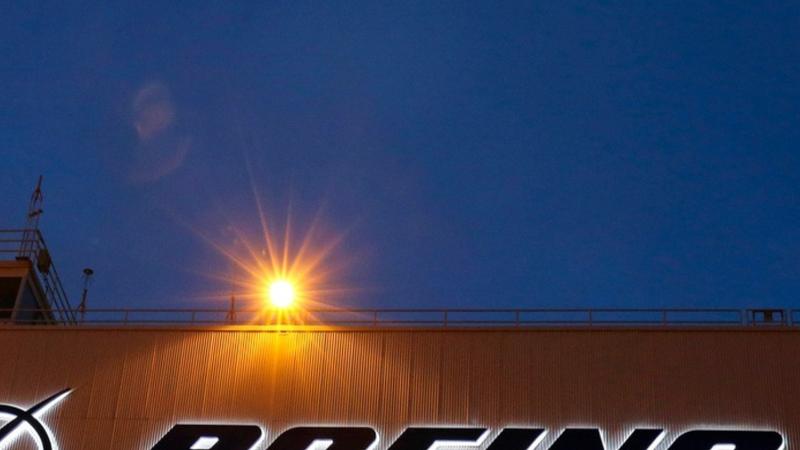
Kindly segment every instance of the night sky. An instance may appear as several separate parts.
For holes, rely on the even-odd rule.
[[[687,307],[800,306],[800,1],[608,2],[447,2],[411,0],[398,2],[47,2],[5,2],[0,8],[0,228],[22,227],[29,196],[39,174],[44,175],[45,204],[41,227],[74,305],[78,302],[83,266],[97,271],[90,295],[90,307],[187,307],[216,305],[211,296],[231,289],[217,276],[236,277],[238,269],[208,242],[238,253],[237,233],[259,240],[258,197],[277,232],[288,215],[298,236],[317,219],[322,242],[345,236],[326,264],[338,268],[333,281],[348,289],[332,303],[351,306],[550,307]]]

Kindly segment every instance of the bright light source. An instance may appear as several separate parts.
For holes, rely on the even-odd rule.
[[[268,294],[269,300],[274,307],[279,308],[286,308],[292,305],[295,299],[295,290],[293,285],[289,281],[283,280],[277,280],[270,283]]]

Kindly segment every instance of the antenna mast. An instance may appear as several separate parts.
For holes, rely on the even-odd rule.
[[[85,268],[83,271],[83,282],[84,282],[82,295],[80,303],[78,307],[78,311],[81,317],[81,322],[85,321],[85,316],[86,312],[87,304],[88,289],[94,272],[91,268]]]
[[[23,238],[19,256],[22,257],[31,257],[36,247],[36,243],[38,236],[38,230],[40,217],[43,212],[43,195],[41,187],[43,178],[40,174],[36,187],[31,196],[26,217],[26,224],[23,234]]]

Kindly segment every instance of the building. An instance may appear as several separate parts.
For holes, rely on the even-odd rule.
[[[690,429],[775,430],[791,445],[800,439],[799,333],[787,327],[629,327],[465,328],[307,327],[278,330],[255,326],[47,326],[9,325],[0,330],[5,353],[0,362],[0,403],[26,408],[66,388],[72,391],[43,418],[61,449],[149,449],[176,424],[242,424],[259,426],[267,436],[256,448],[264,448],[287,428],[312,425],[365,426],[374,428],[380,437],[377,449],[387,448],[406,426],[487,427],[489,443],[503,427],[541,427],[548,431],[538,448],[548,448],[565,428],[599,428],[608,449],[617,449],[634,428],[664,428],[664,449],[680,434]],[[40,449],[31,433],[22,433],[9,449]]]
[[[800,334],[795,326],[797,311],[770,310],[660,311],[320,311],[314,324],[281,326],[231,323],[257,320],[243,311],[121,311],[103,316],[62,311],[47,296],[36,299],[39,320],[19,320],[22,315],[6,315],[0,333],[3,348],[0,367],[0,449],[59,449],[68,450],[133,449],[180,450],[198,449],[347,450],[426,450],[433,447],[502,450],[554,449],[559,450],[777,450],[800,441]],[[17,277],[14,299],[16,307],[32,305],[19,290],[42,283],[36,259],[12,259],[2,270]]]

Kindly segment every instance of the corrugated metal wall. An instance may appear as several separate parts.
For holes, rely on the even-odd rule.
[[[374,426],[381,436],[380,449],[384,449],[405,426],[442,424],[499,426],[512,425],[544,426],[552,431],[539,448],[545,448],[565,426],[595,426],[606,430],[606,444],[614,449],[634,426],[664,426],[670,432],[662,446],[686,428],[707,425],[777,429],[787,435],[789,447],[800,438],[800,334],[795,331],[630,330],[312,331],[282,333],[246,330],[177,330],[16,328],[0,329],[3,350],[0,362],[0,402],[29,406],[68,386],[75,391],[45,418],[57,437],[61,449],[148,449],[176,422],[242,422],[263,425],[268,434],[264,447],[285,427],[306,424],[360,424]],[[22,437],[14,448],[34,448],[32,438]]]

